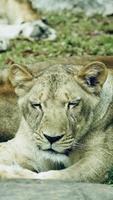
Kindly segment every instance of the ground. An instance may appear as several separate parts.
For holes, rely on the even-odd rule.
[[[113,200],[113,189],[111,186],[82,183],[76,183],[73,181],[48,181],[30,180],[8,180],[0,182],[0,200]]]
[[[0,58],[1,68],[3,68],[10,60],[14,60],[14,62],[21,63],[26,64],[24,63],[29,63],[46,60],[51,58],[55,58],[61,56],[65,57],[66,56],[70,57],[74,55],[80,55],[78,56],[87,55],[113,55],[113,15],[105,17],[100,16],[102,15],[97,15],[90,17],[85,16],[84,13],[75,13],[75,11],[68,12],[64,11],[63,13],[57,14],[51,14],[47,13],[43,15],[48,19],[48,23],[57,31],[57,38],[54,42],[44,41],[35,41],[33,42],[25,40],[13,40],[11,43],[11,49],[8,51],[0,54]],[[111,171],[108,178],[107,183],[113,183],[113,174]]]

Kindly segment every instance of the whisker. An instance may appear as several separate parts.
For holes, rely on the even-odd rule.
[[[44,140],[43,136],[41,134],[35,133],[34,134],[36,138]]]
[[[77,143],[73,143],[72,148],[74,149],[78,148],[76,149],[83,149],[89,146],[85,145],[87,144]]]

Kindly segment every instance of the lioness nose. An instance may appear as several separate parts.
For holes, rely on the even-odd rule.
[[[59,140],[63,137],[63,135],[59,136],[52,137],[45,134],[44,133],[45,138],[52,144]]]

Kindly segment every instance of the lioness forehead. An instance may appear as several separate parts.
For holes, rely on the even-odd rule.
[[[76,67],[73,72],[73,69],[70,65],[70,68],[66,66],[62,65],[63,66],[54,66],[49,69],[44,71],[40,76],[36,78],[36,81],[33,87],[31,92],[32,94],[32,96],[36,96],[36,98],[41,98],[39,99],[48,98],[59,98],[65,101],[66,99],[73,98],[76,96],[78,96],[80,91],[82,91],[82,89],[76,81],[75,77],[76,71],[77,73]]]

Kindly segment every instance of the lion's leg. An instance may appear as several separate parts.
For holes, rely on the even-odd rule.
[[[112,158],[109,154],[104,154],[105,150],[100,149],[96,149],[96,154],[95,152],[90,154],[90,153],[85,157],[75,164],[68,168],[60,171],[57,170],[55,171],[42,172],[37,175],[38,177],[38,179],[52,179],[69,180],[74,180],[77,182],[100,182],[104,181],[107,174],[109,168],[110,170],[110,165],[112,168],[113,162],[112,163]]]
[[[33,172],[32,171],[25,168],[21,167],[19,162],[18,157],[19,156],[21,155],[16,152],[16,151],[14,139],[11,140],[7,142],[1,143],[0,144],[0,179],[9,178],[29,178],[36,179],[37,177],[37,173]]]
[[[22,168],[18,165],[8,165],[0,164],[0,179],[12,179],[17,178],[32,179],[37,179],[37,173],[31,171],[27,169]]]
[[[18,38],[25,38],[31,40],[41,40],[39,39],[54,40],[56,37],[56,32],[50,27],[43,22],[44,21],[39,20],[39,21],[32,22],[20,24],[8,25],[10,24],[0,24],[0,51],[4,51],[8,49],[9,45],[9,41],[12,39]]]
[[[6,51],[6,50],[10,48],[10,40],[18,37],[19,33],[22,29],[22,26],[20,25],[12,25],[4,24],[0,24],[0,52]]]
[[[30,40],[35,40],[44,39],[53,40],[56,38],[56,34],[54,30],[45,23],[38,15],[36,10],[32,8],[32,3],[27,0],[12,0],[12,2],[9,0],[5,6],[5,13],[3,17],[5,17],[7,21],[8,24],[6,24],[6,21],[1,23],[0,24],[0,52],[6,51],[10,46],[9,43],[10,40],[13,39],[20,37],[22,38],[26,38]]]
[[[9,40],[3,39],[1,37],[0,42],[0,53],[5,51],[9,49]]]
[[[20,30],[21,32],[21,27],[19,24],[18,26],[16,25],[0,24],[0,52],[2,52],[8,50],[10,47],[10,40],[16,38],[19,34]]]

